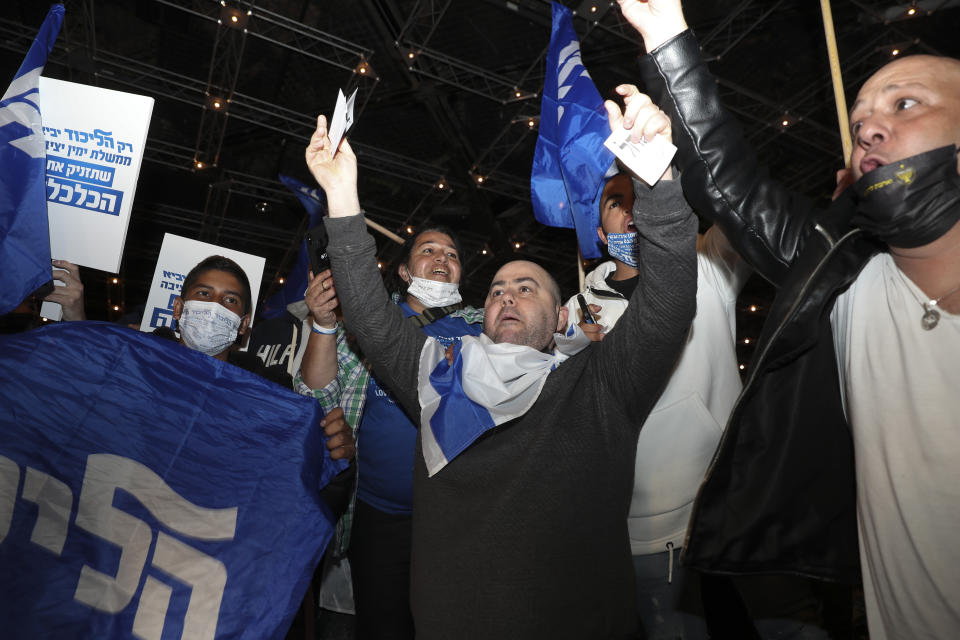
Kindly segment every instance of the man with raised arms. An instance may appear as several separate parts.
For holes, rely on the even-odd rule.
[[[870,638],[951,638],[960,626],[960,543],[955,533],[960,527],[960,366],[960,186],[956,146],[960,141],[960,60],[916,55],[886,64],[863,84],[851,109],[853,184],[825,211],[768,178],[718,97],[717,88],[683,19],[680,0],[619,0],[624,15],[639,31],[649,54],[640,60],[646,90],[671,114],[685,194],[697,211],[716,220],[742,257],[778,287],[752,366],[692,515],[684,560],[698,569],[728,573],[792,573],[839,580],[863,579]]]
[[[418,639],[481,638],[633,638],[636,626],[633,579],[626,522],[632,487],[634,453],[640,425],[657,398],[683,344],[696,303],[695,220],[675,185],[664,183],[651,190],[640,184],[634,215],[643,255],[637,289],[616,333],[568,358],[562,334],[567,318],[556,282],[544,269],[526,260],[507,263],[495,275],[486,299],[483,336],[467,337],[449,353],[405,320],[386,295],[377,269],[374,239],[366,233],[357,193],[356,158],[345,140],[333,156],[323,116],[306,152],[307,165],[327,194],[330,218],[326,221],[333,274],[345,321],[382,379],[409,414],[420,418],[414,471],[411,600]],[[628,101],[626,109],[636,137],[653,135],[670,125],[661,112],[647,102]]]

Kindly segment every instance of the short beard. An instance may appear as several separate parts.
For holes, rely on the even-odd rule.
[[[554,332],[548,323],[533,328],[520,335],[514,334],[512,339],[508,340],[498,339],[497,335],[492,335],[485,326],[484,333],[495,343],[509,343],[523,346],[527,346],[539,351],[546,352],[551,351],[554,344],[553,336]]]

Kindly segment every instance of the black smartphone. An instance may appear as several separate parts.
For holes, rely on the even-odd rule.
[[[582,294],[577,294],[577,301],[582,312],[584,321],[589,324],[595,324],[596,322],[592,314],[589,309],[587,302]]]
[[[308,230],[305,239],[310,265],[310,271],[316,276],[322,272],[330,268],[330,262],[326,251],[327,239],[327,235],[323,223]]]

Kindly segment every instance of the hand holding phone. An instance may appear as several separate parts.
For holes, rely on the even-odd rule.
[[[577,297],[577,301],[581,310],[583,317],[583,321],[589,324],[596,324],[596,321],[591,312],[583,295],[578,293]]]

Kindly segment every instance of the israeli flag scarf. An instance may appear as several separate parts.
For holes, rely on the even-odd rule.
[[[572,325],[565,334],[553,334],[558,348],[552,353],[545,353],[527,346],[493,342],[485,335],[463,337],[461,342],[454,344],[452,362],[446,359],[446,347],[434,338],[428,338],[421,352],[419,367],[419,396],[421,408],[421,439],[428,476],[433,476],[489,429],[525,414],[536,402],[550,372],[566,359],[585,348],[590,341],[577,326]]]

